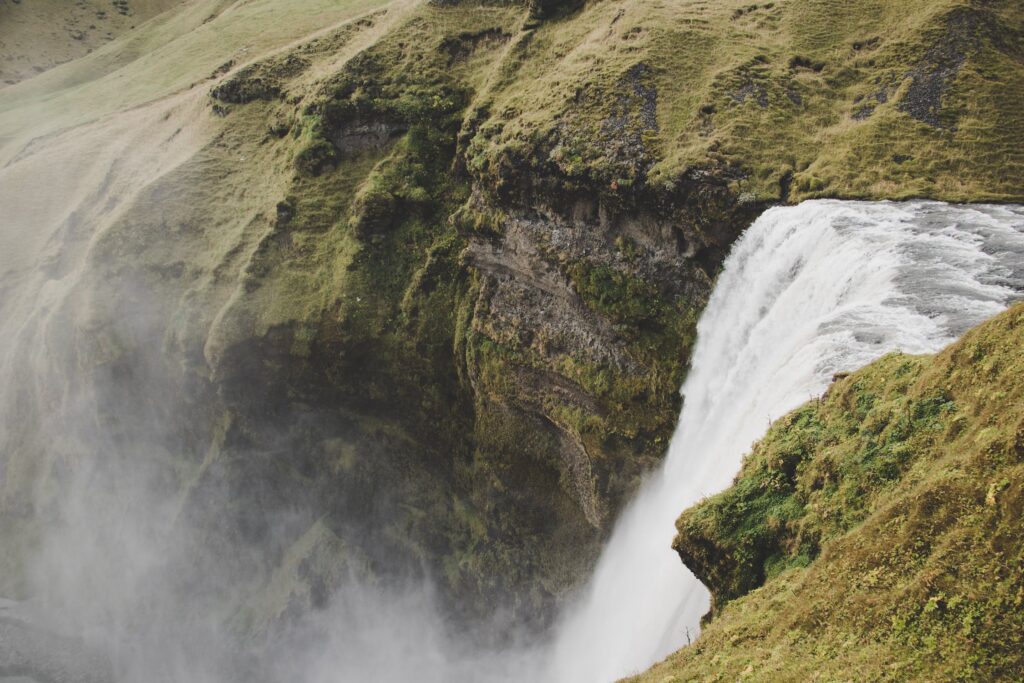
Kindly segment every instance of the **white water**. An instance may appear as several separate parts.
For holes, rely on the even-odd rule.
[[[709,607],[709,594],[671,551],[675,519],[684,508],[727,487],[753,441],[765,432],[770,422],[825,390],[835,372],[857,368],[895,349],[914,354],[937,351],[975,324],[1003,310],[1024,288],[1024,207],[962,207],[931,202],[889,203],[815,201],[767,211],[734,246],[699,325],[691,372],[682,390],[686,402],[663,469],[647,482],[620,520],[580,601],[562,620],[554,643],[548,679],[561,683],[610,681],[647,668],[697,635],[699,620]]]

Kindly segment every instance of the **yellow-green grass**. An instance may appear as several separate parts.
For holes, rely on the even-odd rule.
[[[215,70],[229,62],[240,65],[262,57],[272,51],[342,23],[384,5],[381,0],[263,0],[241,3],[222,0],[195,0],[149,20],[84,57],[55,68],[26,81],[4,88],[0,103],[0,158],[11,156],[28,139],[98,119],[198,85],[205,90],[212,85]],[[18,143],[15,151],[8,148],[12,141]]]
[[[483,100],[493,114],[482,126],[488,141],[477,140],[480,169],[500,167],[502,155],[529,155],[560,126],[562,137],[579,145],[567,158],[582,160],[582,165],[556,159],[568,175],[580,174],[580,165],[607,184],[623,173],[598,139],[615,98],[624,92],[623,77],[635,64],[647,65],[657,96],[657,131],[643,131],[652,163],[650,183],[671,189],[691,169],[724,166],[741,170],[735,189],[761,199],[778,198],[782,179],[792,174],[791,200],[822,196],[897,198],[924,195],[952,200],[1019,199],[1024,157],[1014,136],[1024,125],[1024,64],[1021,60],[1022,12],[1013,2],[974,3],[963,0],[888,2],[881,0],[781,0],[777,2],[662,0],[651,2],[596,2],[569,16],[544,23],[519,37],[502,73]],[[916,68],[933,69],[936,46],[958,45],[965,62],[949,80],[941,105],[950,118],[946,126],[929,125],[900,110]],[[861,120],[853,116],[868,103],[875,109]],[[884,90],[884,103],[873,99]]]
[[[32,77],[54,66],[83,56],[123,33],[164,11],[181,4],[185,0],[133,0],[118,7],[107,0],[80,0],[76,2],[61,0],[35,0],[31,2],[0,2],[0,89],[7,85]]]

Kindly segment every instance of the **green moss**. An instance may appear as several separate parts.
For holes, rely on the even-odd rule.
[[[337,163],[337,154],[335,149],[328,141],[321,139],[317,139],[300,148],[295,154],[295,166],[301,173],[312,176],[318,175]]]
[[[627,325],[632,329],[644,323],[658,318],[662,313],[662,301],[656,287],[638,276],[623,272],[605,264],[598,264],[591,267],[581,261],[568,269],[582,298],[597,311],[606,315],[616,322]]]

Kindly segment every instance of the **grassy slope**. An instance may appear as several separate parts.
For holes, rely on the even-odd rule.
[[[225,0],[197,0],[160,15],[80,59],[62,65],[33,78],[5,88],[0,103],[0,160],[7,162],[29,140],[141,106],[183,91],[206,91],[220,66],[245,63],[386,4],[380,0],[353,0],[345,2],[330,0],[258,0],[239,4]]]
[[[1003,86],[1021,80],[1021,14],[1008,2],[992,2],[979,9],[964,0],[896,4],[867,0],[852,5],[834,0],[795,0],[758,4],[677,0],[651,3],[592,3],[567,17],[517,25],[513,8],[416,9],[416,20],[386,25],[392,36],[374,50],[385,55],[407,39],[426,46],[460,30],[499,27],[513,35],[495,68],[490,59],[464,65],[455,75],[455,86],[483,116],[466,147],[466,164],[485,190],[501,186],[504,174],[519,163],[572,185],[613,196],[646,179],[654,187],[670,187],[695,169],[723,166],[739,169],[733,182],[737,193],[773,199],[785,174],[795,172],[791,199],[829,195],[895,198],[922,194],[949,199],[1019,199],[1024,160],[1012,135],[1024,127],[1024,91]],[[6,89],[0,109],[1,158],[10,159],[31,139],[198,86],[229,59],[239,64],[375,6],[370,0],[340,4],[326,0],[257,1],[235,5],[216,0],[199,0],[162,16],[87,57]],[[949,37],[951,19],[960,11],[974,17],[960,50],[965,61],[952,80],[936,127],[901,112],[899,103],[915,65],[941,61],[929,51]],[[650,178],[638,178],[637,165],[623,162],[611,144],[631,131],[606,128],[609,107],[633,84],[623,76],[639,64],[650,70],[643,80],[657,91],[657,128],[642,131]],[[426,82],[404,97],[410,101],[434,97],[433,59],[388,59],[360,77],[386,80],[402,69],[404,83]],[[576,286],[599,312],[607,308],[605,287],[589,273],[581,273]],[[852,120],[856,98],[886,90],[888,95],[864,121]],[[615,303],[625,310],[646,307],[645,292],[624,292]]]
[[[918,195],[957,200],[1019,198],[1024,158],[1011,133],[1024,125],[1024,89],[1008,86],[1024,78],[1023,15],[1012,1],[922,0],[894,3],[883,0],[786,0],[754,4],[744,1],[659,0],[651,2],[594,2],[568,17],[546,22],[517,39],[506,72],[493,80],[491,94],[482,100],[492,115],[480,128],[475,165],[483,176],[500,177],[505,163],[540,149],[552,156],[528,161],[541,168],[551,160],[571,180],[590,179],[625,192],[637,174],[618,160],[608,139],[631,132],[606,128],[607,116],[627,86],[622,77],[639,63],[647,66],[649,85],[657,91],[657,129],[641,131],[653,163],[649,173],[652,185],[672,189],[689,170],[725,166],[741,169],[735,190],[770,200],[779,196],[781,180],[793,173],[791,200],[822,196],[897,198]],[[940,103],[941,112],[928,124],[921,108]],[[917,102],[918,119],[904,111],[910,101]],[[929,81],[928,76],[941,73],[949,78]]]
[[[821,401],[810,403],[777,422],[752,452],[732,488],[685,512],[678,522],[677,550],[716,593],[715,615],[694,647],[682,649],[636,681],[773,680],[1018,680],[1024,671],[1024,524],[1024,361],[1024,305],[1020,305],[969,332],[962,340],[932,358],[892,354],[835,383]]]
[[[206,100],[214,70],[228,62],[242,63],[319,33],[345,32],[345,23],[383,4],[374,1],[282,0],[237,3],[226,0],[197,0],[151,20],[90,54],[5,89],[0,97],[0,162],[5,202],[2,242],[15,244],[0,259],[3,266],[19,272],[1,283],[23,293],[4,302],[32,316],[36,290],[18,289],[38,266],[32,258],[58,264],[66,306],[77,318],[98,320],[93,336],[117,337],[118,306],[130,304],[125,287],[100,296],[102,303],[94,309],[85,290],[96,290],[105,278],[141,277],[152,306],[166,315],[168,355],[183,351],[202,359],[202,343],[218,313],[240,286],[246,266],[269,227],[264,215],[272,215],[293,172],[290,146],[265,146],[266,111],[226,120],[213,115]],[[12,549],[30,543],[33,532],[9,498],[29,496],[48,466],[31,442],[22,444],[11,454],[3,483],[4,515],[0,530],[12,554],[4,559],[0,591],[7,595],[21,595],[25,585],[19,565],[26,555]],[[163,454],[187,495],[189,482],[208,464],[192,462],[188,453]],[[339,46],[322,60],[343,60],[377,35],[372,26],[359,39]],[[96,362],[115,362],[132,351],[128,344]],[[346,199],[354,188],[334,178],[330,187]],[[318,305],[307,286],[305,310]],[[22,312],[11,313],[11,327],[18,327]],[[23,243],[50,245],[23,249]],[[51,186],[38,186],[43,177]]]
[[[54,66],[81,57],[162,12],[181,4],[184,0],[81,0],[73,3],[62,0],[1,0],[0,5],[0,88],[34,76]]]

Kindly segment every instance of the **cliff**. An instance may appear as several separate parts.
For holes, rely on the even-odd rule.
[[[861,370],[836,380],[826,395],[776,422],[750,453],[732,488],[682,513],[674,546],[683,560],[713,592],[715,602],[700,639],[634,680],[643,681],[735,680],[1015,680],[1024,668],[1021,646],[1022,546],[1021,506],[1024,501],[1024,393],[1020,351],[1024,342],[1024,306],[1020,305],[972,330],[960,341],[932,358],[891,354]]]
[[[263,632],[295,611],[316,608],[345,573],[432,575],[469,620],[504,607],[515,621],[543,620],[590,565],[622,501],[662,456],[680,407],[679,394],[700,313],[729,244],[763,208],[821,196],[1020,201],[1024,163],[1016,133],[1024,127],[1024,91],[1006,86],[1024,77],[1024,17],[1015,2],[782,0],[778,2],[407,3],[221,2],[194,0],[75,62],[5,89],[0,115],[5,204],[23,229],[2,267],[4,303],[17,385],[32,389],[5,398],[20,421],[7,433],[1,506],[17,530],[60,507],[62,478],[103,435],[110,471],[146,453],[147,480],[173,499],[179,522],[201,529],[196,553],[248,588],[223,608],[242,632]],[[49,215],[17,196],[41,167],[54,174],[63,208]],[[72,435],[55,450],[44,428],[54,420]],[[60,352],[38,375],[39,337]],[[732,591],[749,590],[750,578],[741,572]]]

